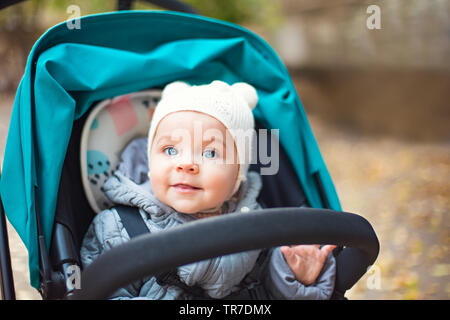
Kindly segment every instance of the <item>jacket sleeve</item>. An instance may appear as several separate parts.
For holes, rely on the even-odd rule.
[[[232,293],[233,290],[252,269],[259,255],[259,250],[236,253],[218,257],[186,265],[178,268],[178,274],[181,280],[188,285],[200,285],[210,297],[216,299],[220,299]]]
[[[81,262],[84,269],[89,265],[103,253],[108,250],[129,240],[129,236],[124,229],[117,214],[114,210],[104,210],[95,217],[84,237],[80,251]],[[139,291],[143,281],[139,281],[118,290],[110,296],[111,299],[132,299],[139,295]]]
[[[331,253],[327,258],[321,272],[318,277],[315,283],[309,286],[306,286],[297,281],[293,273],[286,262],[279,246],[272,251],[266,273],[265,282],[265,286],[268,291],[270,296],[274,299],[303,300],[326,300],[331,298],[334,288],[336,269],[336,264],[335,259]]]

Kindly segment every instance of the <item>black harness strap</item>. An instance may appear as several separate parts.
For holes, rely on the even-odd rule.
[[[116,210],[120,218],[122,223],[128,234],[131,239],[135,237],[150,232],[145,222],[142,218],[138,209],[137,208],[121,205],[118,206],[114,207]]]
[[[224,298],[226,300],[269,300],[270,297],[264,286],[263,279],[263,274],[270,260],[271,249],[264,249],[260,254],[255,264],[255,266],[249,274],[242,281],[239,286],[240,287],[239,291],[235,292]]]
[[[198,286],[190,286],[181,281],[177,272],[177,268],[169,271],[158,274],[155,277],[158,284],[162,286],[166,285],[170,285],[175,286],[181,289],[189,295],[184,298],[186,299],[193,300],[208,300],[213,299],[205,293],[204,289]]]

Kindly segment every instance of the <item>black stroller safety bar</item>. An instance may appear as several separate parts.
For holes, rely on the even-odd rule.
[[[197,14],[197,11],[191,6],[181,1],[173,0],[142,0],[143,2],[147,2],[168,10],[178,11],[183,12]],[[117,10],[132,10],[132,4],[137,0],[117,0]],[[0,10],[2,9],[25,1],[26,0],[0,0]]]
[[[0,1],[0,10],[9,6],[14,5],[21,2],[25,1],[26,0],[4,0]]]
[[[197,11],[191,6],[187,4],[180,1],[174,0],[143,0],[143,1],[160,7],[164,9],[183,12],[188,13],[197,14]],[[117,10],[131,10],[134,2],[137,0],[117,0]]]
[[[339,290],[346,290],[356,282],[376,260],[379,250],[379,241],[370,223],[359,215],[323,209],[301,208],[273,208],[244,213],[236,213],[196,221],[159,233],[142,235],[106,252],[85,269],[81,276],[81,286],[69,299],[105,299],[117,289],[140,279],[186,264],[228,254],[282,245],[303,244],[333,244],[347,246],[338,256],[338,270],[341,274],[336,281]],[[348,272],[356,272],[356,275],[347,275]],[[348,271],[341,267],[350,266]]]
[[[5,214],[2,201],[0,196],[0,281],[1,299],[6,300],[15,300],[15,293],[13,276],[11,262],[11,257],[9,247],[8,234]]]

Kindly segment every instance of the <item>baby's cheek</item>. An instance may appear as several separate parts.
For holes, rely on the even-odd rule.
[[[160,195],[163,189],[166,184],[166,180],[165,176],[161,171],[154,168],[152,169],[151,167],[150,176],[150,180],[152,188],[156,196]]]
[[[231,190],[231,189],[234,185],[234,172],[223,170],[220,174],[216,175],[216,179],[214,179],[211,183],[211,187],[217,192],[222,194],[226,197]]]
[[[165,176],[162,172],[166,170],[167,162],[159,154],[152,154],[151,157],[152,157],[150,163],[149,167],[150,173],[150,179],[158,180],[158,182],[161,182],[161,179]]]
[[[216,179],[215,179],[209,183],[210,187],[211,187],[215,190],[223,190],[227,188],[230,184],[230,179],[229,177],[225,177],[217,176]]]

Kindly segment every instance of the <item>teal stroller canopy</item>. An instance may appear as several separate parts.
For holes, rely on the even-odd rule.
[[[230,83],[244,81],[253,85],[257,90],[260,102],[254,111],[255,118],[268,129],[279,129],[279,140],[291,161],[308,201],[312,207],[341,210],[338,198],[307,119],[306,115],[287,70],[270,46],[263,40],[249,31],[233,24],[199,16],[172,12],[126,11],[86,16],[79,20],[80,29],[70,29],[66,23],[62,23],[48,30],[35,44],[29,56],[25,72],[17,91],[8,136],[0,184],[0,193],[8,219],[17,231],[29,251],[30,282],[36,289],[39,285],[39,263],[37,223],[40,222],[48,247],[51,239],[60,176],[74,121],[80,118],[96,101],[149,88],[160,87],[171,81],[180,80],[195,84],[207,83],[217,79]],[[323,203],[314,175],[319,175],[328,204]]]

